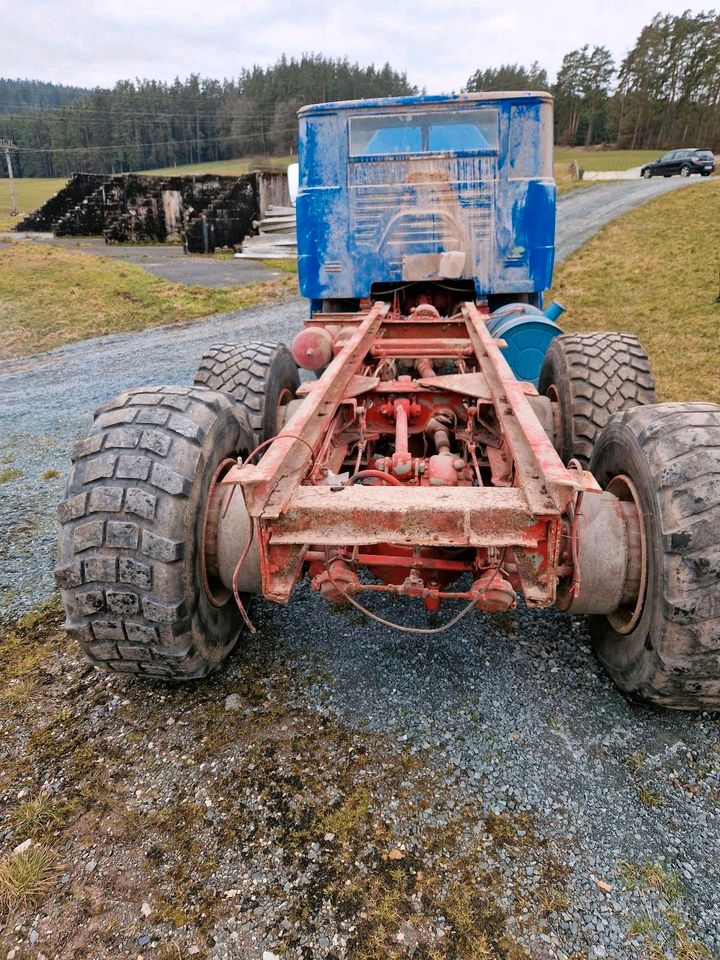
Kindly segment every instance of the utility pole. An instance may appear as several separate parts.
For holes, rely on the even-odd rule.
[[[0,148],[4,151],[7,164],[11,190],[12,202],[11,216],[18,216],[17,201],[10,150],[14,148],[15,144],[10,140],[4,138],[0,138]]]

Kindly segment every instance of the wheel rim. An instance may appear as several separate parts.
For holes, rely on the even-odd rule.
[[[628,538],[628,570],[626,576],[626,587],[622,598],[623,604],[618,610],[606,615],[609,622],[616,632],[623,635],[630,634],[639,621],[644,607],[647,585],[647,566],[648,560],[647,539],[638,491],[631,479],[625,475],[618,475],[611,480],[605,489],[618,498],[625,519]]]
[[[238,463],[237,459],[227,458],[220,463],[213,477],[208,490],[202,527],[202,536],[200,546],[200,570],[203,589],[211,605],[220,609],[229,601],[231,594],[221,581],[219,573],[217,551],[217,534],[219,517],[226,498],[222,497],[217,490],[217,486],[230,469]]]
[[[682,177],[688,177],[690,173],[690,172],[689,168],[685,167],[683,167],[680,172]]]

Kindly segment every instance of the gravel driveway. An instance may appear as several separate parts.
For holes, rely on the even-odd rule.
[[[511,937],[526,952],[477,954],[473,957],[592,958],[687,960],[720,956],[720,912],[717,895],[720,854],[720,740],[717,717],[664,712],[632,705],[607,680],[591,653],[583,623],[555,612],[515,611],[512,615],[463,621],[455,631],[437,638],[401,637],[352,613],[336,613],[302,585],[289,609],[255,601],[250,611],[263,630],[249,650],[267,657],[270,686],[289,668],[295,679],[290,699],[296,709],[351,730],[351,737],[380,736],[390,750],[421,761],[427,778],[424,786],[409,773],[393,793],[371,797],[372,813],[400,836],[401,856],[416,857],[418,871],[429,855],[424,844],[462,811],[472,815],[460,848],[434,847],[435,865],[449,883],[464,883],[463,860],[472,848],[480,870],[490,870],[497,883],[497,909],[506,911]],[[187,383],[205,346],[227,336],[289,339],[307,310],[303,302],[293,301],[144,333],[103,338],[0,365],[0,469],[8,478],[0,486],[0,584],[5,612],[24,612],[52,591],[55,504],[61,497],[69,442],[86,431],[94,405],[129,386],[152,382]],[[327,854],[321,843],[299,869],[251,847],[251,863],[232,860],[221,882],[233,887],[252,880],[263,888],[253,902],[229,899],[207,942],[208,957],[258,958],[277,943],[292,957],[376,956],[346,951],[356,927],[341,920],[323,898],[311,898],[308,877]],[[608,184],[564,195],[558,206],[558,255],[561,260],[612,217],[686,182],[671,180]],[[471,957],[473,952],[447,952],[459,922],[415,900],[416,917],[392,933],[392,948],[377,956]],[[282,932],[283,904],[308,897],[304,929]],[[375,606],[387,617],[425,623],[425,614],[377,596]],[[510,832],[505,839],[479,849],[479,818]],[[118,678],[107,678],[108,698],[136,698],[140,688]],[[177,711],[189,710],[211,687],[167,695]],[[241,680],[253,668],[245,652],[232,659],[227,676]],[[550,888],[562,891],[550,902],[544,901]],[[209,771],[205,781],[212,788],[217,772]]]

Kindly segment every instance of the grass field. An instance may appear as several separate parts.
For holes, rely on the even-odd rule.
[[[244,173],[254,169],[270,167],[284,168],[298,158],[291,157],[259,157],[220,161],[147,170],[138,172],[157,176],[213,173],[230,176]]]
[[[12,206],[10,183],[7,178],[1,178],[0,183],[0,231],[10,230],[23,216],[33,212],[55,193],[63,187],[66,181],[62,179],[23,178],[15,180],[18,206],[22,216],[10,217]]]
[[[559,194],[581,187],[594,186],[598,181],[576,180],[570,169],[571,162],[575,160],[581,168],[590,171],[616,171],[629,169],[641,165],[649,160],[655,159],[658,155],[658,151],[587,150],[583,148],[562,148],[556,147],[554,151],[554,174]]]
[[[659,400],[704,400],[720,402],[720,306],[715,301],[720,292],[716,241],[720,210],[720,180],[668,193],[609,224],[557,269],[552,293],[568,310],[559,323],[568,332],[611,330],[635,333],[649,354],[656,380]]]
[[[225,289],[194,287],[174,284],[151,275],[138,266],[106,258],[70,252],[47,245],[18,242],[0,249],[0,314],[2,318],[0,359],[43,351],[68,343],[105,334],[143,329],[164,324],[190,320],[215,313],[283,298],[297,293],[297,278],[289,274],[273,281]]]
[[[556,147],[554,151],[554,160],[556,164],[569,164],[572,160],[576,160],[580,167],[590,171],[615,171],[624,170],[641,165],[651,160],[657,159],[663,151],[653,150],[601,150],[578,148],[566,148]]]

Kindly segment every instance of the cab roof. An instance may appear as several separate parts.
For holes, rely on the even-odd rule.
[[[553,98],[550,93],[543,91],[492,91],[494,92],[466,93],[447,95],[417,95],[401,97],[377,98],[329,102],[304,106],[297,111],[299,116],[311,114],[332,112],[344,110],[402,108],[430,105],[450,104],[463,105],[461,104],[492,102],[515,100],[522,102],[537,100],[552,102]]]

